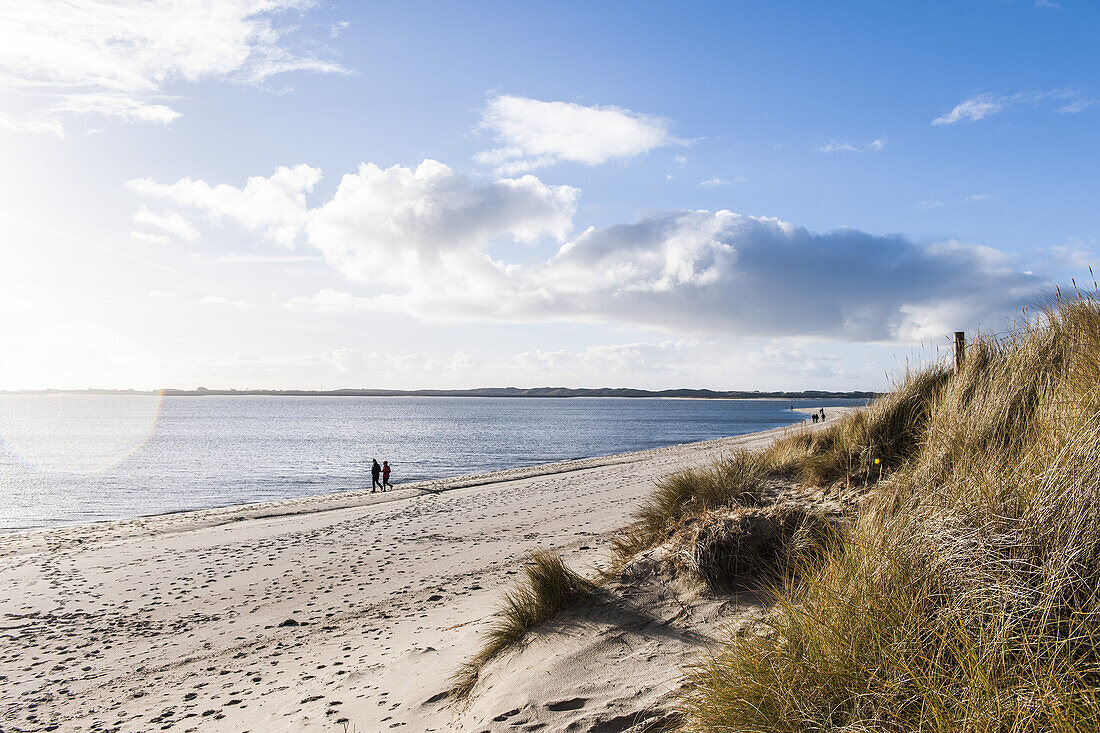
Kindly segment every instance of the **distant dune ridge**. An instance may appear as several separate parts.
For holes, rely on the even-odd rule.
[[[84,390],[20,390],[13,393],[32,394],[56,393],[71,394],[158,394],[178,396],[254,395],[275,396],[360,396],[367,397],[390,396],[455,397],[561,397],[682,398],[707,399],[743,399],[766,398],[799,399],[837,398],[871,399],[877,393],[864,391],[837,392],[820,390],[792,391],[718,391],[706,389],[671,389],[654,391],[628,388],[600,388],[596,389],[555,387],[523,388],[508,387],[498,388],[398,390],[380,389],[291,390],[245,389],[209,389],[201,387],[195,390],[165,389],[153,391],[88,389]]]

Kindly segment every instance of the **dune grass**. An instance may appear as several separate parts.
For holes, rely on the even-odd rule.
[[[737,506],[754,506],[758,504],[767,480],[776,470],[772,460],[760,453],[743,451],[716,462],[706,469],[679,471],[659,481],[654,492],[635,514],[635,521],[612,539],[612,550],[620,561],[625,561],[667,539],[681,522],[709,511]]]
[[[756,452],[740,451],[701,470],[683,470],[659,481],[654,492],[636,513],[633,522],[612,540],[612,549],[620,563],[667,540],[683,523],[713,510],[759,506],[770,482],[795,480],[814,485],[867,485],[909,463],[917,454],[930,418],[931,407],[952,374],[946,367],[939,365],[908,376],[890,393],[877,400],[866,409],[837,420],[824,430],[797,432],[773,443],[767,450]]]
[[[490,628],[483,644],[476,655],[462,665],[452,678],[451,696],[458,698],[466,698],[473,689],[485,664],[520,642],[528,631],[566,609],[591,596],[596,586],[566,566],[556,553],[543,550],[535,550],[524,567],[524,579],[504,596],[496,621]]]
[[[787,502],[701,516],[672,538],[668,544],[673,550],[673,569],[700,582],[707,588],[718,593],[765,588],[788,577],[796,576],[817,557],[830,550],[837,536],[838,524],[823,513],[805,505]]]
[[[819,484],[876,481],[871,456],[888,465],[890,480],[878,486],[835,550],[777,589],[770,633],[736,638],[689,671],[690,687],[682,702],[686,731],[1100,731],[1100,398],[1100,306],[1090,297],[1056,301],[1035,323],[1004,339],[982,337],[970,345],[964,366],[956,375],[940,365],[908,376],[893,394],[822,432],[795,437],[773,451],[786,457],[783,469]]]

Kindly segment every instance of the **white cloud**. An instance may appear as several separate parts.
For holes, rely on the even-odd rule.
[[[983,119],[999,112],[1004,108],[1004,104],[989,94],[981,94],[966,100],[957,105],[948,112],[931,121],[933,125],[955,124],[961,121],[973,122]]]
[[[850,229],[819,234],[773,219],[747,217],[729,212],[681,211],[647,217],[633,224],[590,230],[564,245],[558,255],[498,300],[505,317],[618,323],[661,328],[672,332],[821,337],[849,340],[911,340],[985,319],[993,320],[1015,312],[1021,303],[1041,296],[1045,281],[1017,272],[991,249],[954,242],[920,245],[898,237],[874,236]],[[941,319],[914,321],[908,310],[934,304],[941,305]],[[450,313],[459,311],[452,298]]]
[[[613,106],[587,106],[559,101],[549,102],[508,95],[501,95],[490,99],[482,114],[481,127],[492,132],[500,141],[501,147],[477,153],[476,161],[493,166],[498,174],[510,175],[565,161],[596,165],[612,159],[637,156],[659,147],[683,143],[670,134],[670,120]]]
[[[433,276],[451,279],[453,286],[474,289],[486,286],[502,274],[502,268],[483,251],[495,237],[530,243],[544,234],[561,241],[570,229],[579,190],[568,186],[548,186],[532,175],[479,183],[435,160],[426,160],[415,168],[396,166],[384,169],[366,162],[356,173],[344,175],[332,200],[310,211],[306,229],[309,242],[320,250],[330,264],[352,278],[385,282],[406,283]]]
[[[1052,90],[1019,92],[1014,94],[997,96],[989,93],[981,93],[965,100],[931,122],[935,125],[947,125],[962,122],[974,122],[988,118],[1018,104],[1028,104],[1037,107],[1045,103],[1053,103],[1059,105],[1055,111],[1062,114],[1073,114],[1078,113],[1094,105],[1097,100],[1074,88],[1061,88]]]
[[[839,152],[856,152],[861,153],[882,151],[885,147],[887,142],[887,138],[881,137],[864,144],[853,143],[846,141],[831,141],[826,145],[817,148],[818,152],[828,153]]]
[[[0,89],[16,94],[29,105],[23,117],[0,117],[0,128],[62,135],[66,118],[90,114],[131,122],[167,124],[180,116],[167,89],[176,82],[194,83],[209,80],[258,85],[277,74],[293,71],[344,72],[338,64],[290,49],[289,40],[295,29],[279,22],[288,11],[300,15],[314,6],[313,0],[220,0],[216,3],[182,0],[70,0],[61,6],[39,0],[8,0],[0,30]]]
[[[921,201],[911,206],[920,211],[930,211],[946,207],[953,207],[976,202],[995,200],[997,197],[993,194],[971,194],[960,199],[948,200],[937,199]],[[947,193],[951,191],[946,191],[942,193]]]
[[[633,224],[590,229],[563,245],[558,254],[548,261],[506,270],[486,291],[452,285],[464,279],[453,272],[442,278],[428,275],[398,295],[364,297],[346,293],[318,293],[311,304],[299,299],[297,306],[330,311],[389,311],[410,313],[432,321],[577,322],[656,328],[672,332],[745,336],[810,337],[859,341],[915,341],[1013,316],[1022,304],[1040,299],[1048,282],[1014,270],[1002,256],[988,248],[956,242],[920,245],[898,237],[879,237],[848,229],[819,235],[777,220],[746,217],[728,212],[682,211],[653,216]]]
[[[1063,104],[1056,111],[1061,114],[1075,114],[1083,111],[1095,105],[1098,101],[1094,98],[1084,96],[1066,97]]]
[[[198,305],[222,307],[230,307],[238,309],[243,309],[251,307],[251,304],[245,301],[237,299],[230,299],[222,296],[214,295],[207,295],[195,301]]]
[[[1057,2],[1052,1],[1054,0],[1036,0],[1035,5],[1036,8],[1044,9],[1057,10],[1061,10],[1061,5]]]
[[[138,230],[131,230],[130,235],[133,239],[146,242],[157,245],[165,245],[169,243],[169,237],[164,234],[156,234]]]
[[[291,246],[305,225],[307,208],[306,196],[321,178],[321,170],[305,165],[279,167],[273,175],[267,178],[258,176],[249,178],[242,189],[225,184],[211,186],[204,181],[185,178],[172,184],[161,184],[148,179],[135,179],[128,182],[130,188],[143,196],[154,197],[201,211],[216,222],[231,221],[251,231],[260,232],[286,246]]]
[[[0,130],[18,133],[45,134],[51,134],[61,138],[64,133],[64,129],[60,122],[54,119],[31,119],[14,117],[6,113],[0,112]]]
[[[325,288],[319,291],[313,296],[299,296],[291,298],[286,304],[288,309],[328,313],[352,313],[365,311],[376,310],[373,299],[357,296],[347,293]]]
[[[280,264],[323,261],[323,258],[319,256],[301,255],[268,255],[246,254],[231,254],[218,257],[219,262],[230,264],[254,264],[259,263]]]
[[[133,217],[134,225],[144,225],[149,226],[188,242],[196,241],[199,237],[198,229],[185,217],[178,212],[157,213],[152,211],[146,207],[142,207]],[[135,236],[148,239],[157,236],[135,232]]]
[[[744,177],[737,177],[731,180],[720,178],[719,176],[715,175],[710,178],[699,182],[697,185],[704,188],[713,187],[720,187],[743,183],[747,182],[748,179]]]
[[[1069,238],[1064,245],[1051,246],[1039,252],[1037,266],[1047,270],[1053,269],[1072,272],[1074,277],[1084,277],[1084,272],[1090,268],[1100,268],[1100,260],[1097,260],[1095,253],[1090,245],[1080,238]]]
[[[785,222],[722,211],[672,211],[648,216],[634,223],[589,229],[570,236],[578,189],[546,185],[534,176],[477,183],[439,162],[427,160],[415,168],[361,165],[357,172],[344,176],[331,200],[310,208],[300,201],[292,220],[305,234],[289,232],[285,210],[263,206],[252,216],[222,216],[277,239],[301,242],[319,250],[331,267],[348,279],[368,284],[370,295],[328,289],[288,301],[287,308],[335,313],[389,310],[441,322],[579,322],[662,329],[673,333],[736,336],[808,337],[860,341],[911,341],[1012,316],[1022,304],[1040,299],[1049,282],[1019,270],[993,249],[952,241],[921,245],[898,236],[877,236],[849,229],[819,234]],[[147,182],[138,191],[180,193],[181,201],[216,212],[235,211],[243,190],[188,180],[168,186]],[[559,243],[556,255],[539,257],[522,244],[543,237]],[[271,179],[250,179],[261,190]],[[265,223],[260,212],[275,218]]]
[[[290,246],[302,237],[323,254],[324,260],[350,278],[401,284],[442,273],[456,287],[489,292],[508,269],[483,252],[488,243],[499,238],[524,244],[544,236],[562,242],[570,230],[579,190],[568,186],[548,186],[532,175],[479,183],[435,160],[425,160],[415,168],[395,166],[385,169],[366,162],[354,173],[344,175],[330,201],[309,209],[305,196],[320,178],[321,170],[304,165],[278,168],[272,177],[251,177],[243,188],[188,179],[165,185],[145,178],[128,183],[135,192],[187,207],[215,221],[234,223]]]

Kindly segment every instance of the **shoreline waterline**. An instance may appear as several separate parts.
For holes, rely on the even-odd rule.
[[[29,539],[88,533],[97,530],[132,530],[132,534],[187,531],[249,520],[280,519],[305,516],[317,513],[367,507],[411,499],[420,496],[509,482],[640,461],[687,447],[702,449],[735,450],[744,444],[773,439],[790,431],[805,429],[805,422],[755,432],[613,454],[542,463],[486,472],[417,481],[398,485],[385,492],[373,492],[368,488],[355,488],[320,494],[254,502],[237,503],[199,509],[183,509],[131,517],[6,531],[0,534],[0,558],[6,554],[5,545],[19,538]],[[840,413],[857,408],[842,406],[827,409]],[[187,527],[171,528],[176,523],[187,523]]]
[[[740,435],[801,423],[806,416],[787,407],[858,404],[859,400],[814,401],[587,398],[359,398],[339,400],[321,398],[213,397],[198,401],[175,397],[64,396],[0,398],[0,503],[8,509],[0,520],[0,535],[332,494],[348,495],[370,486],[370,458],[387,459],[394,469],[393,482],[409,487],[433,486],[468,476],[621,454]]]
[[[574,568],[594,571],[606,562],[612,538],[651,495],[655,483],[680,470],[704,467],[738,450],[761,450],[781,435],[824,427],[801,423],[730,437],[413,483],[379,495],[365,489],[0,535],[0,615],[5,615],[13,653],[25,663],[10,666],[0,690],[0,716],[17,712],[29,697],[43,700],[35,714],[77,733],[108,729],[144,730],[199,719],[215,733],[259,729],[280,733],[317,728],[334,707],[362,730],[381,730],[397,721],[416,729],[445,729],[452,713],[442,695],[452,671],[473,654],[490,625],[502,591],[512,585],[533,547],[553,548]],[[80,662],[73,656],[72,639],[94,639],[95,654]],[[845,410],[825,408],[831,419]]]

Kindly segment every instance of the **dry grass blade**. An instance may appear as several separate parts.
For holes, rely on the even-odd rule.
[[[524,568],[525,578],[514,588],[505,594],[495,622],[491,627],[481,648],[473,658],[464,663],[452,679],[451,695],[460,698],[467,697],[475,685],[485,664],[521,641],[529,630],[590,596],[595,589],[595,585],[566,566],[556,553],[537,549]]]

